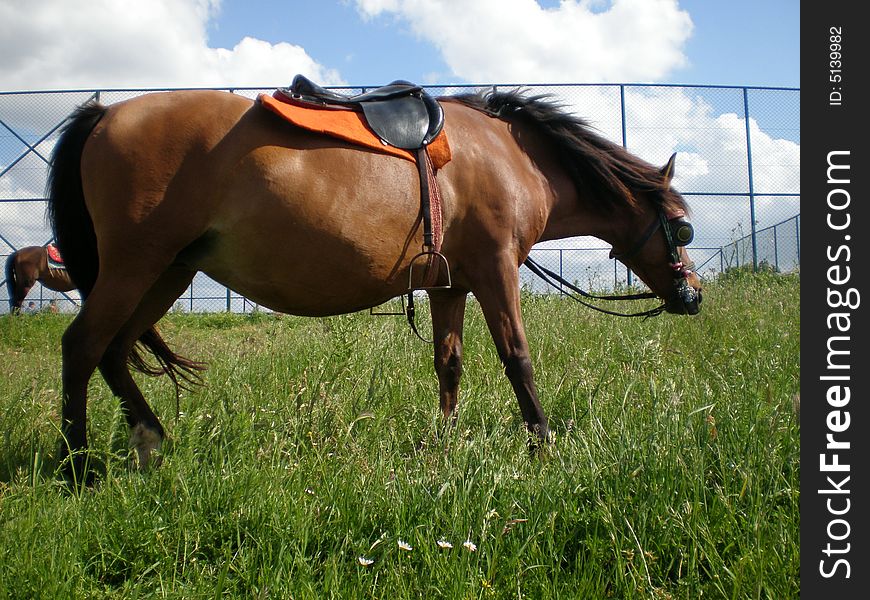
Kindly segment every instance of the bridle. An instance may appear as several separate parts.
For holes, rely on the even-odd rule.
[[[680,213],[667,216],[663,210],[659,208],[656,218],[645,231],[638,241],[626,252],[618,253],[612,250],[609,256],[624,262],[637,254],[659,229],[663,230],[677,295],[687,312],[697,312],[697,306],[700,302],[700,294],[687,282],[695,264],[681,262],[678,248],[689,244],[694,238],[693,226],[685,219],[685,213]],[[667,300],[657,307],[637,313],[623,313],[607,310],[586,302],[574,295],[564,291],[564,287],[586,299],[607,300],[633,300],[657,298],[657,294],[652,292],[623,295],[593,295],[575,286],[554,272],[542,266],[529,257],[524,262],[527,268],[550,285],[581,304],[599,312],[611,315],[625,317],[652,317],[663,313],[667,307]]]
[[[687,221],[682,213],[667,217],[663,210],[657,210],[657,217],[644,233],[640,239],[629,251],[622,253],[616,253],[614,249],[610,253],[610,258],[624,261],[636,255],[646,244],[655,232],[661,227],[664,233],[669,252],[673,263],[680,263],[677,247],[689,245],[694,237],[694,231],[692,225]]]

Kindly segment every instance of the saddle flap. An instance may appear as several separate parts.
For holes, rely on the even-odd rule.
[[[375,133],[385,142],[398,148],[407,149],[416,149],[422,146],[429,128],[429,115],[421,99],[415,96],[408,95],[387,101],[365,103],[361,105],[368,124]]]

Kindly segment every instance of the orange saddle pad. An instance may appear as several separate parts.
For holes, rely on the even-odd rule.
[[[298,103],[286,102],[262,93],[257,99],[262,106],[297,126],[378,151],[416,162],[414,152],[394,147],[384,143],[367,125],[362,113],[343,108],[319,107],[311,107]],[[446,131],[442,130],[427,147],[434,168],[439,169],[451,160],[451,152],[447,138]]]

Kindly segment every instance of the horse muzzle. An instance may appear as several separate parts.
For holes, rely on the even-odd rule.
[[[675,292],[666,305],[666,312],[673,314],[681,314],[694,315],[699,313],[702,300],[702,289],[692,286],[686,278],[682,278],[675,283]]]

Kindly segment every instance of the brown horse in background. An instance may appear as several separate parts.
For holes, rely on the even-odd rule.
[[[12,253],[7,259],[5,270],[5,274],[11,313],[19,313],[28,293],[37,282],[54,291],[65,292],[75,289],[75,285],[70,278],[66,269],[52,265],[49,260],[48,248],[43,246],[28,246],[20,249]]]
[[[165,432],[132,378],[128,365],[149,371],[137,349],[144,345],[159,361],[158,369],[176,380],[203,367],[170,351],[153,327],[200,271],[260,304],[285,313],[314,316],[340,314],[375,306],[408,290],[410,260],[422,244],[419,179],[415,164],[301,129],[282,121],[247,98],[223,92],[182,91],[147,95],[108,107],[87,103],[73,114],[56,146],[50,173],[49,216],[67,265],[84,298],[83,307],[63,336],[62,459],[73,453],[65,467],[78,477],[85,474],[87,383],[97,367],[122,405],[141,466],[160,445]],[[453,159],[436,173],[443,199],[443,253],[449,261],[453,288],[429,291],[441,411],[448,418],[455,413],[462,367],[462,332],[467,293],[476,295],[528,429],[542,440],[549,439],[548,423],[539,401],[520,309],[519,266],[538,241],[592,234],[612,244],[623,261],[662,299],[668,312],[691,315],[699,311],[700,283],[683,248],[674,248],[666,228],[654,224],[688,212],[684,199],[670,187],[674,161],[659,170],[594,133],[588,125],[542,97],[527,97],[517,91],[441,99]]]

